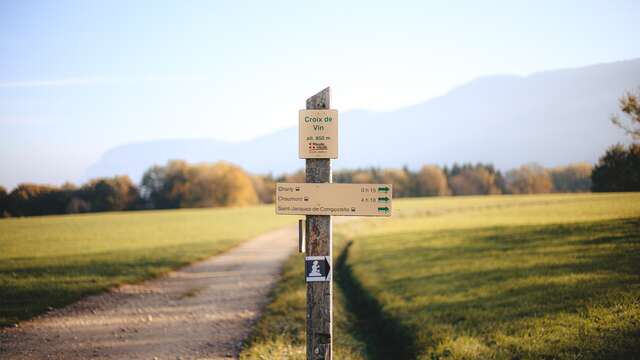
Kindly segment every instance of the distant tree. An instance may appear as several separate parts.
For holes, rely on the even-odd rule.
[[[450,192],[446,175],[440,167],[433,165],[424,165],[416,175],[416,183],[415,196],[437,196],[448,195]]]
[[[65,213],[69,214],[86,213],[91,212],[91,205],[86,201],[79,197],[78,197],[73,196],[70,200],[66,208]]]
[[[10,215],[7,208],[8,195],[6,190],[4,187],[0,186],[0,218],[5,217],[9,217]]]
[[[168,162],[166,166],[154,166],[145,172],[142,179],[141,188],[141,196],[149,202],[152,208],[161,209],[179,208],[186,194],[188,171],[189,166],[185,161],[179,160],[173,160]]]
[[[78,190],[78,186],[70,182],[64,182],[60,188],[61,190],[74,191]]]
[[[592,166],[587,163],[577,163],[565,166],[557,167],[549,170],[553,185],[554,190],[558,192],[586,192],[591,190],[591,178]]]
[[[628,121],[622,120],[619,116],[615,115],[611,116],[611,121],[617,126],[624,130],[635,141],[640,141],[640,89],[637,93],[627,92],[624,96],[619,99],[619,105],[620,109],[625,115]]]
[[[284,177],[283,182],[290,183],[304,183],[305,181],[305,173],[303,170],[299,170],[294,173],[290,174],[286,174]]]
[[[451,174],[448,180],[450,189],[454,195],[476,195],[499,194],[500,190],[496,185],[496,172],[492,168],[488,168],[484,166],[467,166],[461,167],[454,164],[454,166],[451,170]]]
[[[241,206],[250,205],[258,203],[258,199],[250,177],[240,168],[234,165],[223,162],[219,162],[214,164],[200,164],[189,168],[187,186],[187,190],[181,203],[181,207],[208,207],[231,206]]]
[[[377,183],[388,183],[393,185],[393,193],[394,197],[398,197],[419,196],[418,191],[418,174],[412,171],[406,166],[400,169],[381,169],[373,167],[364,169],[346,170],[339,170],[333,174],[333,181],[337,183],[352,183],[356,184]]]
[[[592,191],[599,192],[608,191],[612,192],[627,191],[636,191],[640,190],[640,143],[634,143],[625,148],[625,146],[620,144],[611,146],[601,158],[593,169],[591,176],[592,184]],[[628,119],[628,123],[624,121],[616,115],[611,117],[611,121],[630,135],[633,141],[640,141],[640,93],[627,92],[624,96],[619,99],[619,108]]]
[[[13,216],[31,216],[38,215],[59,214],[63,213],[66,206],[66,193],[62,192],[54,186],[31,184],[27,183],[18,185],[7,197],[7,210]]]
[[[333,182],[338,183],[353,183],[353,174],[356,172],[352,170],[341,170],[333,172]]]
[[[373,172],[365,170],[358,170],[352,173],[352,178],[351,182],[360,184],[373,183],[377,182],[374,176]]]
[[[491,174],[496,174],[497,172],[492,164],[477,163],[477,164],[468,163],[460,164],[454,163],[450,169],[446,165],[443,169],[444,173],[446,174],[448,178],[459,174],[466,170],[484,169]]]
[[[69,203],[76,192],[77,191],[66,187],[64,188],[56,188],[52,191],[44,194],[43,195],[37,205],[43,210],[41,214],[34,214],[34,215],[57,214],[65,214]]]
[[[553,191],[553,184],[549,173],[542,167],[536,164],[529,164],[527,165],[523,165],[517,169],[510,170],[506,175],[507,187],[510,193],[517,194],[526,194],[549,193]]]
[[[592,191],[597,192],[611,192],[634,191],[640,191],[640,144],[631,144],[626,149],[623,145],[619,144],[611,147],[606,151],[605,155],[601,157],[596,165],[593,169],[591,177],[592,183]]]
[[[393,195],[397,197],[405,197],[410,195],[411,185],[411,178],[409,174],[407,168],[403,169],[384,169],[382,172],[382,182],[388,184],[392,184],[393,188]]]
[[[270,204],[275,201],[275,189],[276,183],[272,176],[270,175],[263,176],[259,175],[251,176],[252,184],[260,202],[263,203]]]
[[[83,200],[90,204],[90,209],[97,212],[106,211],[118,211],[130,209],[137,199],[139,195],[138,190],[131,180],[128,176],[115,176],[110,178],[103,178],[93,179],[83,186],[81,190]]]

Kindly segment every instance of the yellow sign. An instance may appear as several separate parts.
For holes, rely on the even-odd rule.
[[[299,159],[314,158],[321,158],[338,159],[338,114],[337,110],[299,110]]]
[[[322,215],[345,216],[391,216],[392,205],[392,186],[388,184],[344,184],[322,183],[276,183],[276,213],[283,215]]]

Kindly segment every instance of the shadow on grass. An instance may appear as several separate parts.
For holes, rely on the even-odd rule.
[[[350,331],[365,344],[368,359],[415,359],[416,353],[415,340],[410,330],[404,327],[395,319],[385,314],[380,304],[362,285],[356,278],[347,262],[349,250],[353,242],[349,242],[338,257],[335,265],[336,269],[335,274],[336,282],[345,295],[346,309],[354,315],[355,323]]]

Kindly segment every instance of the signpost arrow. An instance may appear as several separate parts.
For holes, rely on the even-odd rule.
[[[319,184],[301,183],[278,183],[276,189],[276,214],[330,215],[339,216],[391,216],[392,186],[385,184],[345,184],[323,183]]]

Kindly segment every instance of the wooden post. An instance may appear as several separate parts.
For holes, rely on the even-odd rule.
[[[319,282],[307,282],[307,360],[332,360],[332,280]],[[332,227],[331,216],[316,216],[306,215],[306,256],[332,256]],[[306,159],[306,171],[305,179],[307,183],[332,183],[332,176],[330,159]],[[330,88],[328,87],[306,100],[306,109],[330,109]]]

